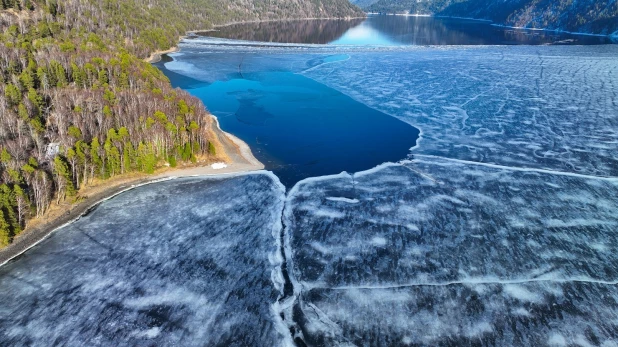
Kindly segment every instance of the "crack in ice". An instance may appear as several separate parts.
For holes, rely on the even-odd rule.
[[[618,177],[597,176],[574,173],[553,170],[532,168],[515,167],[496,164],[487,163],[463,160],[432,155],[416,154],[412,154],[416,157],[420,157],[436,159],[440,159],[457,163],[483,166],[493,168],[513,171],[542,173],[546,174],[566,176],[580,178],[613,182],[618,182]],[[424,162],[419,160],[413,160],[409,161],[402,161],[403,165],[410,162]],[[439,165],[443,165],[442,163],[436,162],[432,162],[432,164]]]
[[[414,287],[439,287],[459,285],[489,285],[493,284],[502,285],[523,284],[544,282],[551,283],[582,283],[608,285],[618,285],[618,280],[608,281],[585,278],[557,279],[541,278],[535,278],[531,279],[507,280],[494,280],[474,279],[458,281],[436,282],[424,282],[404,284],[387,285],[343,286],[332,287],[326,286],[313,285],[307,282],[302,282],[303,289],[308,290],[320,289],[335,290],[372,290],[395,289]]]

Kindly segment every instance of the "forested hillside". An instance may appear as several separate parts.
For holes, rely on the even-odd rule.
[[[374,4],[380,0],[350,0],[351,3],[356,5],[362,8],[365,8],[369,6]]]
[[[0,189],[0,247],[9,244],[26,226],[30,218],[43,215],[52,203],[69,202],[74,200],[79,190],[95,179],[104,179],[132,171],[150,173],[163,164],[173,166],[182,161],[189,162],[215,156],[214,137],[210,139],[212,119],[199,101],[180,90],[172,89],[167,78],[158,70],[142,60],[152,52],[171,48],[186,31],[208,28],[214,24],[245,20],[314,17],[349,17],[363,14],[345,0],[254,0],[64,0],[2,0],[0,15]]]
[[[604,34],[611,34],[618,31],[618,0],[584,0],[580,1],[564,0],[421,0],[381,0],[365,8],[370,12],[426,14],[484,19],[490,20],[496,23],[510,26],[534,28],[555,29],[577,32]]]

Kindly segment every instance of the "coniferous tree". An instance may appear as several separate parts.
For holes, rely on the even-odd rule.
[[[43,215],[53,201],[59,202],[76,195],[76,190],[90,184],[94,178],[105,178],[132,171],[151,173],[161,164],[177,165],[179,161],[196,162],[199,156],[215,155],[207,137],[212,121],[200,101],[183,91],[173,89],[162,72],[142,60],[155,50],[168,49],[177,43],[178,37],[195,28],[207,28],[213,24],[248,19],[286,16],[310,17],[325,10],[334,15],[358,14],[346,0],[315,0],[282,12],[273,11],[281,0],[258,2],[253,10],[247,12],[246,0],[199,1],[151,0],[146,7],[143,0],[125,0],[111,6],[109,1],[80,0],[1,0],[0,28],[0,183],[2,190],[0,213],[0,246],[5,245],[27,224],[27,218]]]
[[[0,247],[4,247],[8,245],[11,241],[11,233],[9,225],[5,218],[4,211],[0,209]]]
[[[60,156],[56,156],[54,160],[54,171],[56,175],[56,180],[58,187],[58,202],[65,199],[67,197],[74,197],[76,193],[71,173],[69,166],[65,160]]]

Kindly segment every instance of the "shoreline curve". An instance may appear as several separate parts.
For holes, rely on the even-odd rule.
[[[144,175],[131,178],[119,178],[119,180],[105,187],[99,192],[88,196],[82,201],[69,206],[68,211],[57,218],[43,221],[41,225],[26,230],[16,237],[13,243],[0,250],[0,267],[17,258],[44,240],[57,230],[76,221],[100,204],[118,195],[138,187],[182,177],[198,177],[202,176],[223,177],[263,170],[264,165],[253,156],[248,146],[242,140],[224,132],[219,128],[217,120],[217,127],[214,131],[216,136],[227,141],[221,141],[230,159],[224,168],[216,169],[209,165],[166,170],[160,173],[148,176]]]

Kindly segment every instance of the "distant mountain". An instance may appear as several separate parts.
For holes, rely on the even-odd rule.
[[[206,36],[240,40],[267,42],[288,43],[299,43],[324,44],[334,41],[341,37],[347,31],[351,28],[355,27],[363,22],[365,18],[334,20],[330,19],[320,20],[303,20],[271,21],[248,23],[244,23],[219,27],[216,31],[196,32],[197,35],[202,35]]]
[[[394,13],[407,13],[430,14],[443,16],[464,17],[490,20],[498,24],[517,27],[550,29],[600,34],[610,34],[618,32],[618,0],[472,0],[380,0],[375,3],[363,8],[369,12]]]
[[[369,6],[364,6],[357,4],[369,12],[392,13],[401,13],[424,14],[435,14],[439,12],[456,0],[379,0]]]
[[[227,14],[232,14],[237,17],[244,17],[247,19],[255,18],[264,20],[266,19],[270,20],[296,18],[330,18],[335,17],[339,18],[348,17],[363,16],[362,12],[358,7],[351,5],[349,1],[345,0],[270,0],[184,0],[184,2],[201,4],[200,5],[208,4],[223,5],[226,9]]]

